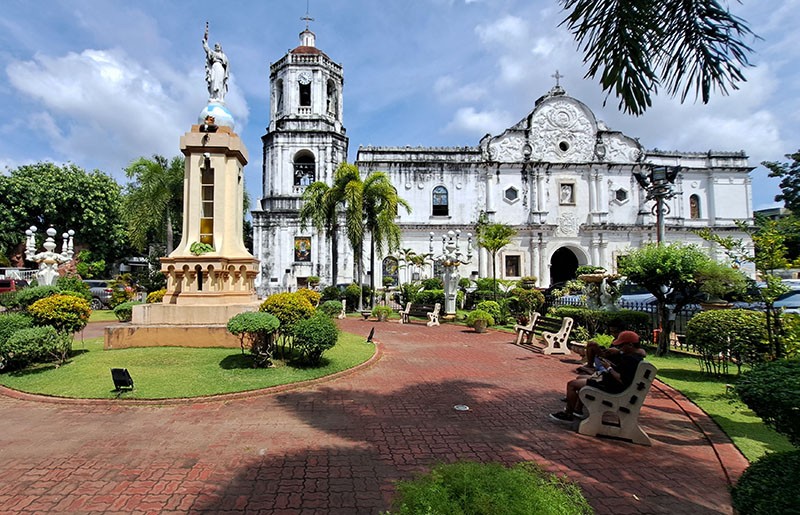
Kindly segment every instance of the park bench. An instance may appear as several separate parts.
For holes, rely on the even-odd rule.
[[[399,310],[401,324],[405,324],[410,323],[410,316],[428,318],[429,320],[428,325],[439,325],[438,320],[439,316],[440,304],[436,303],[434,306],[426,305],[415,305],[408,301],[404,310]],[[436,322],[431,324],[432,319],[431,315],[434,313],[436,314],[435,318]]]
[[[626,439],[638,444],[651,445],[650,438],[639,425],[638,420],[641,407],[656,375],[657,369],[653,364],[642,360],[638,366],[632,384],[624,391],[617,394],[611,394],[590,386],[583,387],[578,394],[584,407],[584,411],[588,416],[579,424],[578,433],[591,436],[600,435]]]
[[[562,318],[545,316],[539,316],[536,320],[531,332],[525,328],[528,326],[515,326],[523,328],[517,333],[517,343],[520,343],[524,334],[528,337],[528,343],[545,354],[569,354],[568,341],[573,324],[573,319],[569,317]],[[533,335],[537,336],[536,343],[533,343]]]
[[[539,312],[532,312],[530,315],[528,324],[519,324],[515,325],[514,329],[517,334],[515,343],[518,345],[522,343],[523,338],[525,339],[527,344],[531,344],[534,334],[534,328],[540,316]]]

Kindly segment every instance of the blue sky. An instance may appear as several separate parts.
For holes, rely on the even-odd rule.
[[[749,42],[756,52],[742,88],[726,97],[717,95],[709,105],[659,96],[645,115],[636,118],[619,112],[614,96],[606,99],[596,81],[582,78],[586,71],[571,35],[558,23],[565,17],[556,0],[310,0],[310,12],[318,47],[345,68],[344,124],[350,138],[350,159],[354,160],[358,145],[473,146],[485,133],[498,134],[533,110],[534,101],[552,87],[556,68],[567,93],[587,104],[606,125],[638,139],[649,149],[697,151],[746,150],[754,167],[764,160],[780,160],[800,147],[800,42],[790,21],[800,17],[800,0],[785,0],[732,2],[730,6],[762,39]],[[9,113],[0,122],[0,170],[38,161],[71,162],[88,169],[100,168],[124,183],[123,168],[139,156],[178,154],[179,137],[194,123],[207,98],[201,41],[206,21],[210,23],[210,41],[222,43],[231,65],[231,89],[226,99],[252,158],[246,169],[247,186],[254,200],[261,196],[261,138],[268,124],[268,67],[297,45],[307,4],[304,0],[219,1],[5,0],[0,25],[0,94]],[[753,208],[773,206],[778,184],[760,166],[753,173]]]

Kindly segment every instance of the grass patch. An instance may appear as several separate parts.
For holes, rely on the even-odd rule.
[[[751,463],[769,452],[780,452],[794,449],[786,437],[771,429],[743,403],[733,391],[726,391],[726,384],[733,384],[737,380],[735,375],[715,377],[702,372],[697,358],[672,354],[666,357],[648,356],[648,360],[658,368],[657,378],[682,393],[709,415],[731,439],[736,446]]]
[[[496,463],[458,462],[460,463],[438,465],[429,472],[410,481],[402,481],[397,484],[398,493],[393,503],[393,509],[389,514],[400,515],[425,514],[457,514],[490,515],[499,514],[518,515],[537,514],[580,515],[592,513],[592,509],[577,486],[543,471],[533,463],[520,463],[508,468]]]
[[[106,310],[93,310],[89,318],[89,322],[106,322],[110,321],[114,322],[118,322],[118,320],[114,313],[112,309]]]
[[[109,368],[127,368],[134,380],[135,390],[121,394],[123,398],[158,399],[201,396],[252,390],[318,378],[351,368],[369,359],[375,352],[374,346],[365,344],[363,336],[341,333],[337,344],[323,354],[321,366],[313,368],[300,368],[275,360],[276,368],[254,369],[250,355],[242,355],[240,349],[222,348],[195,348],[161,347],[121,349],[104,351],[102,337],[73,343],[74,354],[68,363],[58,368],[51,364],[40,364],[23,370],[0,374],[0,384],[20,391],[71,398],[116,398]]]

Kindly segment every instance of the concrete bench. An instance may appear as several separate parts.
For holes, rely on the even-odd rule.
[[[568,341],[571,330],[573,326],[573,319],[569,317],[560,318],[556,317],[539,316],[531,332],[537,336],[536,343],[532,342],[532,335],[528,333],[529,339],[529,343],[535,348],[548,355],[553,354],[571,354],[568,345]],[[519,331],[517,341],[521,341],[520,335],[525,333],[525,331]]]
[[[400,318],[399,323],[406,324],[410,323],[410,316],[423,317],[430,319],[428,325],[430,325],[431,317],[431,313],[436,312],[436,325],[439,325],[438,320],[440,304],[433,305],[435,306],[425,305],[415,305],[408,301],[404,310],[399,310]]]
[[[517,334],[515,344],[520,345],[522,342],[523,338],[525,338],[527,344],[531,344],[534,334],[534,329],[540,316],[539,312],[534,312],[530,315],[528,324],[524,325],[520,324],[515,325],[514,329]]]
[[[429,320],[426,325],[429,327],[436,326],[440,325],[439,321],[441,305],[440,303],[436,303],[432,312],[427,312],[427,316]]]
[[[639,414],[647,394],[656,375],[657,369],[653,364],[642,360],[638,366],[632,383],[626,390],[618,394],[611,394],[593,387],[586,386],[580,390],[579,396],[584,407],[584,411],[588,416],[579,424],[578,433],[591,436],[602,435],[625,439],[641,445],[651,445],[650,438],[638,423]]]

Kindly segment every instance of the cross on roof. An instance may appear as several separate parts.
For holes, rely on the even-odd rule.
[[[560,86],[560,78],[564,78],[564,76],[560,74],[558,70],[557,70],[554,72],[556,73],[550,76],[556,79],[556,85],[557,87]]]
[[[305,16],[300,18],[301,20],[306,22],[306,30],[309,30],[309,23],[310,21],[314,21],[314,18],[310,17],[309,12],[309,0],[307,0],[307,8]]]

